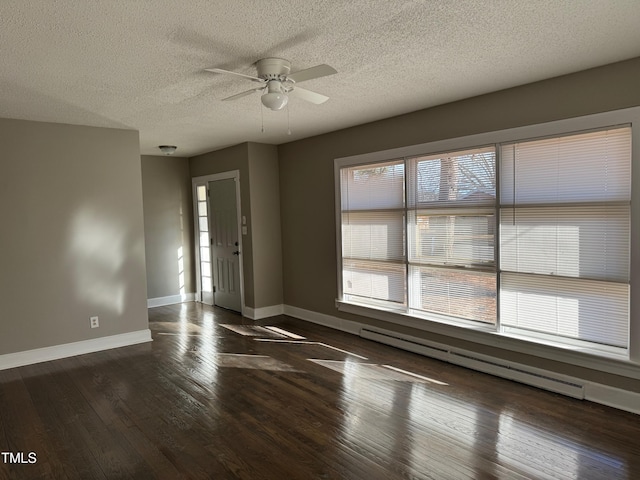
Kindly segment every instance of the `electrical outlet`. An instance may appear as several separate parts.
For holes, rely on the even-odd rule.
[[[97,316],[92,316],[94,317],[90,317],[90,326],[93,330],[93,328],[98,328],[99,326],[99,317]]]

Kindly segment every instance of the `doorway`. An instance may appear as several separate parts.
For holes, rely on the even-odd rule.
[[[242,247],[240,232],[240,210],[239,170],[194,178],[193,184],[196,243],[197,300],[208,305],[214,305],[242,313],[244,302],[243,290]]]

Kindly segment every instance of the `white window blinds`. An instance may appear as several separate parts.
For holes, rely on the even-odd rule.
[[[501,147],[501,205],[500,212],[501,323],[503,327],[528,330],[620,347],[627,347],[629,312],[629,281],[631,162],[631,127],[621,127],[554,138],[508,144]]]
[[[404,182],[404,162],[400,160],[389,162],[341,169],[342,262],[343,284],[343,293],[348,299],[378,302],[389,307],[406,305],[405,225]]]
[[[495,225],[496,197],[496,178],[495,147],[457,151],[411,158],[407,160],[408,180],[407,185],[410,309],[489,323],[496,323]]]

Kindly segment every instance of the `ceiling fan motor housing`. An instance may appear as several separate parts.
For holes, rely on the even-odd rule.
[[[290,62],[286,60],[278,58],[266,58],[258,61],[256,65],[258,77],[267,80],[273,80],[284,81],[290,72]]]

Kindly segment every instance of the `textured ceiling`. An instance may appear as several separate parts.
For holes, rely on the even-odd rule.
[[[158,144],[177,144],[177,155],[188,156],[247,141],[277,144],[521,84],[640,56],[640,0],[493,0],[489,1],[265,0],[1,0],[0,11],[0,117],[133,129],[140,130],[141,154],[158,154]],[[255,75],[254,61],[271,56],[289,59],[294,72],[324,62],[336,68],[339,74],[306,82],[303,87],[330,96],[329,102],[316,106],[292,97],[289,109],[292,135],[287,135],[287,112],[262,111],[257,93],[230,103],[219,100],[254,86],[249,80],[204,72],[203,68],[218,67]]]

